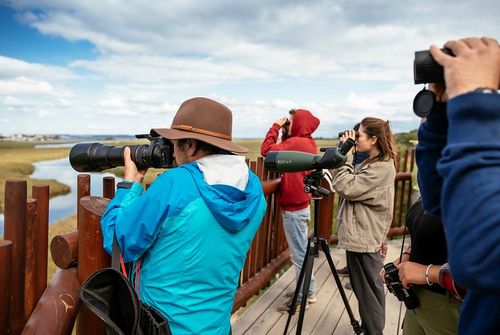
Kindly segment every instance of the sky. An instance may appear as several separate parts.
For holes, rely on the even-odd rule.
[[[321,124],[313,136],[332,138],[340,131],[350,128],[364,117],[373,116],[388,120],[396,133],[416,129],[419,121],[412,111],[412,99],[424,85],[413,85],[414,51],[428,49],[431,44],[442,46],[447,40],[470,36],[488,36],[500,39],[500,0],[451,1],[327,0],[322,1],[264,0],[244,1],[214,0],[206,1],[184,0],[146,1],[92,0],[79,1],[57,0],[0,0],[0,135],[19,134],[129,134],[147,133],[152,127],[169,127],[180,103],[197,95],[211,98],[228,106],[233,111],[233,138],[262,138],[275,120],[288,114],[290,108],[305,108],[321,119]]]

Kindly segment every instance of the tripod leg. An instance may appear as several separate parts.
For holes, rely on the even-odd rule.
[[[339,277],[332,259],[330,253],[329,247],[325,239],[320,239],[320,242],[322,249],[324,252],[332,273],[336,283],[350,320],[352,326],[355,333],[359,335],[364,333],[359,323],[355,318],[346,295]]]
[[[296,334],[301,334],[302,323],[304,317],[305,307],[307,303],[307,299],[311,278],[315,254],[316,252],[316,243],[312,237],[308,241],[308,246],[297,282],[295,291],[289,308],[287,321],[286,326],[284,331],[284,335],[287,334],[289,325],[292,317],[296,311],[296,306],[300,290],[302,290],[301,305],[298,322],[298,326]]]
[[[314,260],[316,253],[316,241],[314,240],[309,243],[312,244],[308,249],[308,262],[306,266],[305,280],[304,284],[302,288],[302,295],[301,306],[297,323],[297,328],[296,335],[300,335],[302,330],[303,323],[308,296],[311,280],[313,270]]]

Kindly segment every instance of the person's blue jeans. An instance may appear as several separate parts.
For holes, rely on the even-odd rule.
[[[296,281],[297,283],[307,249],[308,235],[308,225],[310,218],[310,206],[304,209],[295,211],[282,211],[283,224],[284,230],[291,256],[291,260],[295,269],[296,275]],[[309,293],[315,293],[314,284],[314,275],[312,275],[309,289]],[[299,293],[299,298],[302,296]],[[303,292],[301,288],[300,293]]]

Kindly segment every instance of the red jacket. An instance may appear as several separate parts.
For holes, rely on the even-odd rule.
[[[307,110],[299,109],[294,112],[292,125],[291,136],[280,143],[276,143],[278,139],[279,131],[281,127],[275,123],[269,130],[261,146],[261,155],[265,157],[269,151],[282,151],[286,150],[295,151],[299,151],[313,154],[317,154],[317,146],[311,135],[316,130],[320,123],[319,119],[315,117]],[[304,178],[310,171],[283,173],[281,177],[281,183],[277,198],[279,203],[283,210],[288,210],[290,211],[303,209],[307,207],[311,198],[311,193],[304,193]]]

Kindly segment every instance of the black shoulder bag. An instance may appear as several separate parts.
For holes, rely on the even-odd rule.
[[[170,327],[167,320],[154,308],[145,304],[139,300],[137,294],[129,281],[120,271],[120,251],[116,236],[114,236],[112,255],[112,267],[99,270],[90,276],[82,285],[80,291],[80,298],[84,305],[98,317],[102,320],[107,335],[171,335]]]

